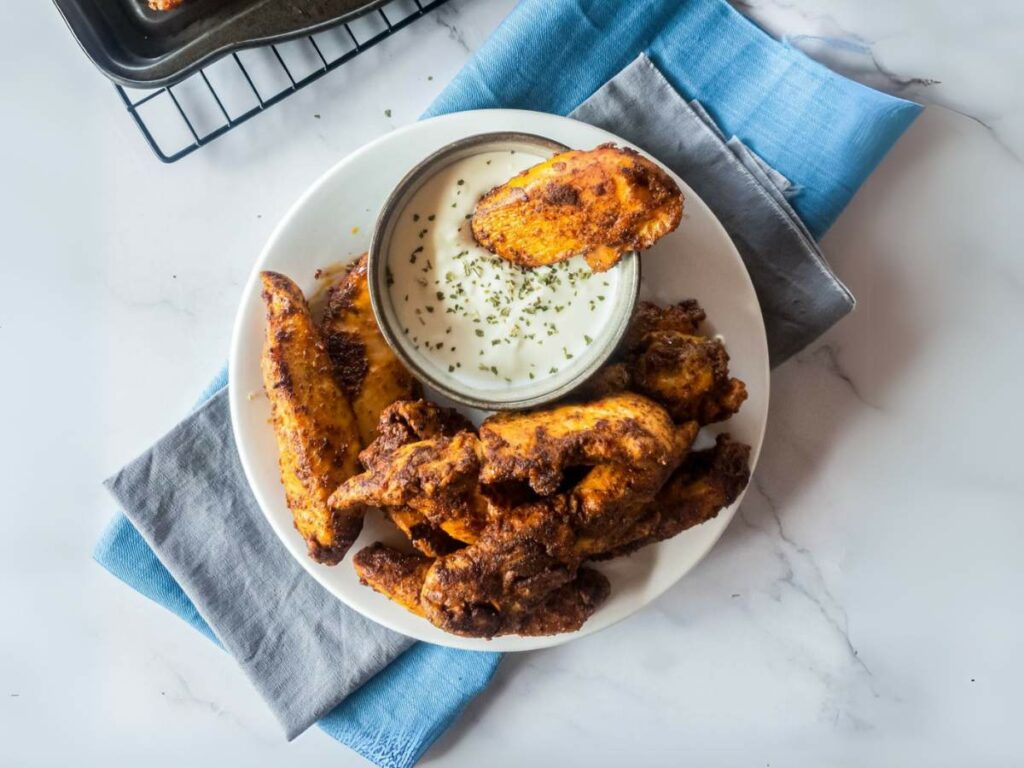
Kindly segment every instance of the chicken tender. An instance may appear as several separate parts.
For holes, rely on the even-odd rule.
[[[653,463],[623,464],[610,463],[595,465],[571,491],[576,536],[575,549],[582,557],[612,549],[637,537],[635,527],[646,513],[649,506],[691,446],[699,431],[699,425],[693,421],[680,425],[673,437],[671,460],[664,464]]]
[[[475,541],[487,521],[487,501],[479,494],[477,480],[479,472],[478,443],[476,436],[470,432],[460,432],[452,437],[438,437],[405,444],[395,450],[382,461],[374,462],[366,472],[351,478],[339,486],[327,503],[338,515],[355,515],[369,507],[410,509],[456,539],[463,541]]]
[[[478,637],[490,637],[516,628],[556,590],[574,579],[581,559],[573,550],[570,508],[566,499],[560,496],[520,506],[514,512],[495,521],[477,542],[436,561],[427,574],[421,594],[421,603],[426,617],[438,627],[455,634]]]
[[[655,163],[631,149],[606,144],[589,151],[567,151],[530,168],[483,196],[476,206],[471,223],[473,237],[483,247],[502,258],[523,267],[531,268],[557,263],[582,254],[595,273],[615,266],[626,252],[644,250],[680,225],[683,207],[683,194],[670,176]]]
[[[391,404],[381,412],[376,431],[376,439],[360,453],[359,458],[364,468],[371,469],[385,462],[399,448],[410,443],[438,437],[452,437],[461,432],[473,432],[473,425],[454,409],[442,407],[426,400],[400,400]]]
[[[700,326],[706,319],[706,313],[696,300],[690,299],[666,307],[662,307],[652,302],[644,301],[638,302],[635,308],[621,346],[628,353],[640,352],[645,346],[647,336],[652,333],[669,331],[693,336],[700,335]]]
[[[272,422],[279,447],[281,478],[297,530],[307,542],[310,556],[319,562],[333,564],[339,562],[361,530],[361,519],[336,515],[327,505],[332,490],[358,470],[357,457],[360,443],[356,420],[348,400],[335,381],[324,343],[315,326],[301,290],[288,277],[272,272],[262,272],[262,298],[267,310],[266,335],[261,362],[264,384],[271,406]]]
[[[360,461],[366,469],[382,468],[393,453],[404,445],[436,437],[452,437],[462,431],[472,431],[472,424],[453,409],[445,408],[425,400],[400,400],[390,405],[381,413],[375,439],[360,455]],[[381,509],[420,552],[431,557],[447,554],[462,546],[461,542],[430,521],[419,512],[407,506],[388,506]]]
[[[321,328],[337,380],[349,398],[357,420],[362,444],[367,446],[375,439],[378,421],[383,410],[396,400],[410,400],[419,397],[421,387],[393,353],[380,331],[372,310],[367,279],[367,257],[365,253],[337,285],[330,289]]]
[[[588,403],[567,405],[525,413],[501,413],[484,420],[479,430],[483,458],[482,483],[493,483],[515,481],[528,482],[533,491],[542,496],[554,494],[562,483],[565,469],[572,466],[591,466],[603,463],[670,465],[677,453],[676,444],[678,437],[675,426],[664,409],[649,399],[633,393],[622,393]]]
[[[541,605],[526,618],[516,629],[516,634],[524,636],[543,636],[578,631],[610,594],[610,584],[606,576],[595,570],[588,568],[580,568],[575,579],[552,592]]]
[[[582,396],[589,396],[629,390],[643,394],[663,406],[676,422],[696,421],[701,425],[726,420],[737,412],[747,397],[745,383],[729,375],[729,356],[721,340],[700,334],[699,328],[706,315],[696,301],[690,300],[664,308],[649,302],[641,302],[637,306],[626,334],[612,361],[582,387]]]
[[[428,571],[433,563],[432,558],[419,554],[402,552],[378,542],[362,549],[354,556],[352,562],[361,583],[370,586],[377,592],[386,596],[414,614],[423,616],[424,612],[420,604],[420,593]]]
[[[647,512],[623,539],[629,542],[594,555],[593,559],[605,559],[630,553],[646,545],[676,536],[683,531],[714,518],[720,511],[733,503],[749,482],[750,474],[749,463],[750,447],[731,439],[727,433],[718,436],[714,448],[691,453],[659,492],[650,504]]]
[[[515,623],[503,623],[495,635],[514,633],[527,636],[549,635],[578,630],[608,596],[610,588],[607,578],[595,570],[580,568],[575,579],[550,593],[533,612]],[[432,564],[431,559],[420,555],[400,552],[378,543],[361,550],[353,559],[360,581],[398,603],[416,615],[424,616],[420,595]]]
[[[743,381],[729,376],[729,357],[721,340],[669,331],[657,331],[646,336],[647,347],[636,357],[633,372],[633,388],[665,406],[673,418],[678,421],[696,420],[703,425],[725,420],[737,412],[748,396]]]

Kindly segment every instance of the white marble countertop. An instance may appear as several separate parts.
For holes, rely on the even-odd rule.
[[[741,9],[861,81],[932,103],[824,239],[825,253],[859,298],[858,311],[774,376],[768,436],[753,491],[719,546],[690,576],[633,619],[579,643],[505,659],[493,685],[428,753],[423,765],[1021,765],[1024,758],[1016,712],[1023,686],[1024,480],[1012,446],[1024,427],[1016,399],[1024,373],[1024,260],[1021,236],[1024,158],[1024,8],[1014,0],[779,0],[754,0]],[[92,564],[89,551],[114,507],[98,482],[172,426],[224,360],[236,302],[254,256],[285,209],[326,166],[381,133],[413,120],[513,5],[512,0],[457,0],[418,27],[414,46],[405,32],[182,162],[166,167],[154,159],[108,84],[82,56],[49,2],[2,2],[0,21],[7,34],[0,136],[4,245],[0,259],[0,403],[4,403],[0,498],[9,532],[0,540],[0,763],[7,765],[366,765],[363,760],[314,729],[288,745],[272,716],[232,662],[201,635]],[[843,50],[824,46],[823,37],[846,41]]]

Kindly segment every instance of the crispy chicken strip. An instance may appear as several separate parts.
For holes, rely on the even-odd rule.
[[[334,380],[329,360],[301,290],[288,277],[272,272],[261,274],[263,297],[267,312],[266,337],[261,363],[264,385],[271,404],[273,425],[279,447],[281,476],[288,505],[293,514],[296,528],[307,542],[310,556],[320,562],[335,565],[343,556],[361,530],[361,518],[339,516],[330,510],[327,503],[329,495],[341,482],[356,473],[359,437],[355,419],[347,399]]]
[[[532,612],[515,625],[505,623],[495,634],[548,635],[578,630],[608,596],[610,589],[607,579],[594,569],[581,568],[574,580],[556,589]],[[378,543],[359,551],[353,560],[360,581],[398,603],[414,614],[424,616],[420,595],[432,564],[430,559],[421,555],[400,552]]]
[[[573,580],[581,559],[574,551],[569,503],[562,495],[523,505],[493,521],[477,542],[436,561],[427,574],[421,594],[421,604],[428,619],[437,626],[455,634],[478,637],[490,637],[517,626],[555,590]]]
[[[375,438],[379,419],[383,410],[394,401],[416,399],[420,393],[419,384],[396,357],[380,332],[371,307],[367,278],[367,257],[365,253],[337,285],[330,289],[321,328],[337,380],[349,398],[356,416],[363,446],[369,445]]]
[[[546,600],[518,626],[515,633],[524,636],[544,636],[576,631],[586,622],[607,598],[610,593],[610,585],[607,578],[598,571],[588,568],[580,568],[574,580],[552,592]]]
[[[729,376],[729,357],[721,340],[700,336],[687,335],[672,331],[657,331],[646,336],[646,348],[636,357],[633,369],[633,388],[665,406],[676,421],[696,420],[703,425],[725,420],[737,412],[747,397],[745,385],[741,380]]]
[[[721,340],[699,334],[699,327],[706,314],[694,300],[663,308],[647,301],[638,304],[623,342],[614,359],[585,384],[579,396],[586,397],[630,390],[639,392],[665,407],[676,422],[695,420],[701,425],[726,420],[737,412],[748,396],[743,382],[729,376],[729,357]]]
[[[472,425],[454,409],[444,408],[426,400],[400,400],[390,405],[381,413],[376,438],[360,455],[360,460],[367,469],[380,468],[397,449],[404,445],[435,437],[452,437],[460,432],[472,430]],[[417,550],[428,556],[435,557],[447,554],[463,545],[417,511],[409,507],[393,506],[382,510],[406,536]]]
[[[480,481],[486,484],[513,481],[527,482],[538,495],[545,496],[555,493],[562,482],[565,468],[573,466],[591,466],[604,463],[671,465],[677,453],[676,442],[678,438],[674,424],[663,408],[645,397],[626,392],[587,403],[567,405],[525,413],[500,413],[485,420],[479,430],[483,459]]]
[[[161,11],[166,11],[174,9],[182,4],[183,0],[149,0],[148,5],[152,10]]]
[[[500,414],[484,422],[475,451],[478,463],[453,457],[461,450],[468,456],[471,433],[404,444],[370,459],[371,470],[341,487],[358,503],[453,508],[471,496],[465,489],[476,486],[475,470],[486,493],[499,489],[512,501],[497,509],[489,499],[483,525],[467,546],[432,560],[377,548],[358,554],[355,564],[362,580],[447,631],[464,636],[487,637],[513,632],[538,633],[578,627],[605,596],[599,584],[579,569],[586,559],[611,556],[668,536],[697,516],[712,514],[735,497],[745,480],[745,447],[727,450],[721,441],[715,459],[685,460],[688,471],[676,470],[700,429],[695,420],[676,426],[661,407],[642,396],[626,393],[592,402],[527,413]],[[587,471],[573,486],[563,489],[567,469],[571,478],[580,466]],[[446,483],[457,490],[453,504],[438,488]],[[679,487],[668,495],[665,490],[670,475]],[[391,439],[392,430],[382,429],[381,444]],[[462,437],[467,444],[456,451],[451,444]],[[530,498],[527,485],[544,498]]]
[[[679,225],[683,208],[683,195],[671,177],[658,165],[633,150],[607,144],[588,151],[567,151],[532,167],[483,196],[477,205],[470,225],[476,242],[505,260],[529,268],[553,264],[583,254],[594,271],[604,271],[615,265],[627,251],[647,249]]]
[[[387,462],[390,456],[399,448],[410,443],[437,437],[452,437],[461,432],[473,432],[473,425],[454,409],[443,407],[426,400],[400,400],[391,404],[381,412],[376,432],[378,437],[359,454],[360,461],[366,469],[374,469]]]
[[[601,464],[593,468],[571,491],[575,519],[574,524],[576,534],[575,551],[583,556],[605,551],[637,538],[635,528],[662,487],[688,451],[699,431],[699,425],[692,421],[683,424],[675,432],[671,460],[666,464]]]
[[[438,437],[402,445],[382,460],[373,463],[366,472],[351,478],[339,486],[327,502],[337,514],[350,515],[369,507],[410,509],[458,540],[471,541],[476,539],[486,522],[487,506],[477,487],[479,464],[477,438],[470,432],[460,432],[452,437]]]
[[[667,539],[715,517],[720,510],[732,504],[746,486],[750,477],[749,463],[750,447],[731,439],[727,433],[718,436],[714,448],[691,453],[649,504],[648,511],[622,539],[627,542],[595,555],[593,559],[605,559],[630,553],[648,544]]]
[[[663,308],[652,302],[642,301],[637,304],[621,346],[627,352],[633,353],[641,351],[646,345],[645,340],[648,334],[661,331],[672,331],[689,335],[700,335],[700,326],[706,319],[706,314],[697,301],[690,299]]]
[[[428,571],[434,560],[421,554],[402,552],[378,542],[360,550],[354,557],[352,561],[361,583],[369,586],[379,593],[389,598],[416,615],[424,616],[420,601],[420,593]]]

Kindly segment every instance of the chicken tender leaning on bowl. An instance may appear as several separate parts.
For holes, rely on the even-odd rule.
[[[321,328],[337,380],[349,398],[357,420],[362,443],[365,447],[375,440],[378,421],[385,408],[397,400],[412,400],[419,396],[420,386],[394,354],[381,333],[372,310],[367,277],[367,257],[365,253],[341,280],[330,289]]]
[[[342,558],[361,530],[362,520],[338,516],[329,509],[327,500],[335,488],[359,469],[357,459],[360,443],[357,423],[348,400],[336,382],[323,340],[314,324],[306,299],[297,285],[286,276],[273,272],[262,272],[262,298],[266,307],[266,333],[261,363],[264,386],[271,405],[272,422],[279,448],[281,478],[297,530],[307,542],[310,556],[321,563],[335,564]]]
[[[674,180],[655,163],[631,149],[606,144],[589,151],[569,150],[530,168],[483,196],[476,207],[470,224],[475,241],[503,259],[527,268],[550,265],[582,254],[595,273],[614,267],[626,252],[645,250],[680,224],[683,207],[683,195]]]

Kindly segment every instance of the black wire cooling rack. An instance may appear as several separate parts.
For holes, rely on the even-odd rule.
[[[315,81],[444,4],[448,0],[395,0],[376,11],[327,30],[286,42],[231,53],[173,85],[153,90],[138,90],[116,85],[123,102],[155,154],[165,163],[173,163],[197,150]]]

